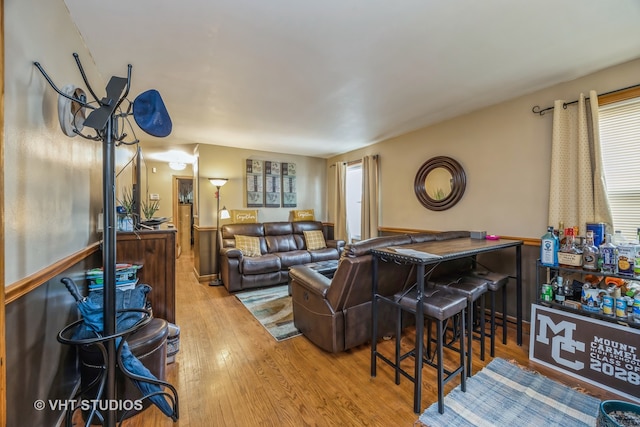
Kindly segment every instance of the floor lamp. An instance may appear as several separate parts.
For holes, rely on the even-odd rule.
[[[215,278],[210,282],[210,286],[219,286],[223,284],[220,278],[219,267],[219,261],[218,236],[220,225],[220,219],[227,219],[231,216],[224,206],[221,212],[220,207],[220,188],[229,180],[225,178],[209,178],[209,182],[216,187],[215,197],[217,201],[216,212],[216,229],[214,239],[214,248],[212,260],[215,264],[214,272]]]

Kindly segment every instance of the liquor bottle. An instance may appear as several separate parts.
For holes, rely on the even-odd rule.
[[[557,287],[555,290],[555,302],[559,304],[564,304],[566,298],[565,293],[564,285],[563,283],[563,279],[561,276],[557,276],[556,279]]]
[[[623,235],[621,231],[622,230],[615,230],[613,237],[612,243],[617,246],[621,245],[625,243],[626,243],[626,239]]]
[[[601,269],[603,273],[617,274],[616,268],[617,264],[616,257],[616,246],[612,242],[612,235],[608,233],[604,242],[601,244],[599,249],[601,262]]]
[[[559,225],[557,232],[559,243],[560,247],[561,246],[563,245],[563,241],[565,237],[564,230],[565,232],[564,222],[560,220]]]
[[[594,235],[592,230],[587,231],[586,242],[582,249],[583,255],[583,261],[582,268],[586,270],[597,271],[598,267],[599,249],[595,246],[594,241]]]
[[[547,233],[542,236],[541,241],[541,248],[540,261],[542,265],[550,267],[558,267],[558,259],[559,241],[553,230],[553,226],[548,226]]]
[[[577,246],[575,242],[575,227],[573,228],[570,227],[565,230],[565,244],[561,247],[559,251],[558,258],[560,265],[567,267],[574,267],[582,268],[582,249]]]

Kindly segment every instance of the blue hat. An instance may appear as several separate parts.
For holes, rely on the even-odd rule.
[[[161,137],[166,137],[171,133],[172,127],[172,123],[167,110],[161,97],[159,91],[151,89],[142,93],[135,98],[133,105],[133,113],[135,121],[141,129],[152,136]]]

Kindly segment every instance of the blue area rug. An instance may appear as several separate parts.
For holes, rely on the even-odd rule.
[[[464,394],[458,386],[445,397],[445,413],[440,415],[437,409],[437,402],[433,404],[420,416],[419,421],[428,427],[453,426],[515,426],[534,426],[538,427],[563,426],[595,426],[600,400],[579,392],[552,380],[538,373],[527,371],[503,359],[496,358],[481,371],[467,380],[467,390]]]
[[[236,293],[236,296],[242,303],[276,340],[280,341],[300,335],[300,333],[295,327],[293,321],[292,300],[288,293],[288,285],[273,287]]]

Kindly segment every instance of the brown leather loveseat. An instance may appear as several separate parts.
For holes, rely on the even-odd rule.
[[[288,283],[290,267],[307,263],[330,260],[338,260],[344,247],[344,240],[327,240],[327,233],[321,221],[300,221],[298,222],[271,222],[247,224],[225,224],[221,228],[220,272],[223,283],[227,290],[231,292],[286,283]],[[259,244],[259,256],[245,256],[242,251],[236,248],[236,236],[246,236],[258,238]],[[309,250],[304,232],[319,231],[321,231],[327,247]]]
[[[429,241],[469,237],[469,232],[450,231],[452,232],[408,234],[378,237],[346,245],[333,278],[328,278],[312,269],[302,266],[293,267],[290,271],[294,323],[297,329],[318,347],[330,352],[340,352],[371,341],[372,261],[371,249]],[[415,283],[415,269],[408,265],[380,262],[378,268],[378,293],[389,296]],[[395,322],[395,313],[389,304],[381,304],[379,315],[379,338],[394,334]],[[413,319],[407,318],[404,325],[412,324]]]

